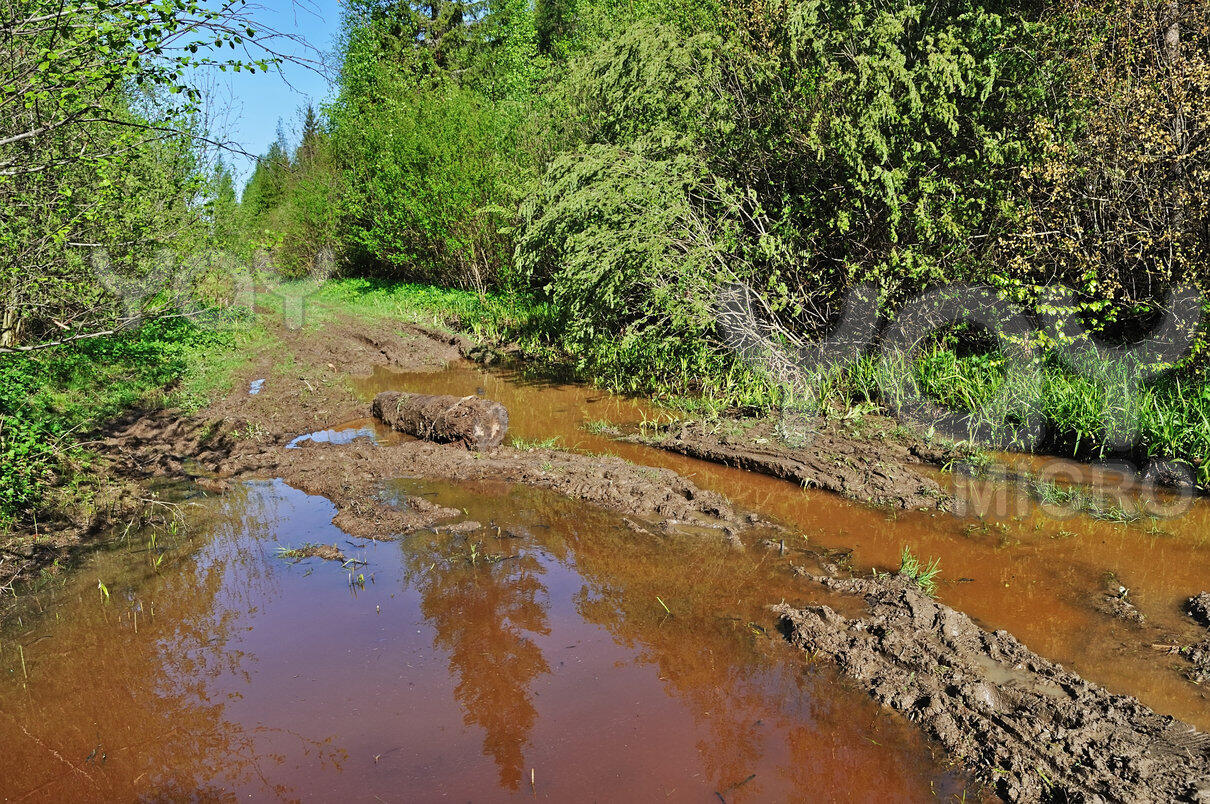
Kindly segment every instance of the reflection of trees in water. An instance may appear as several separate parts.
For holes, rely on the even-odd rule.
[[[473,537],[425,534],[413,538],[405,555],[409,584],[421,593],[420,611],[435,630],[434,645],[448,652],[450,670],[457,679],[455,695],[464,710],[464,724],[480,726],[485,732],[483,751],[497,763],[501,785],[516,791],[524,771],[524,750],[537,717],[530,688],[537,677],[550,671],[547,661],[530,635],[548,635],[547,592],[540,579],[545,570],[535,556],[517,551],[495,539],[487,540],[492,551],[510,550],[505,560],[491,561],[477,549],[475,564],[470,561],[471,548],[478,540]]]
[[[522,747],[537,718],[529,687],[548,665],[526,633],[548,634],[542,565],[532,556],[473,566],[467,561],[470,546],[482,539],[484,551],[509,552],[540,547],[547,558],[573,568],[585,584],[574,600],[579,615],[586,621],[604,627],[618,644],[637,654],[636,663],[651,663],[697,723],[699,757],[718,790],[743,780],[760,765],[763,777],[744,786],[744,794],[756,794],[765,784],[769,757],[803,756],[786,747],[789,741],[812,746],[813,723],[796,721],[803,713],[777,696],[798,691],[802,675],[786,667],[782,685],[766,684],[767,659],[751,648],[751,639],[720,623],[718,612],[739,595],[764,594],[750,583],[769,584],[761,573],[738,571],[734,554],[635,534],[609,514],[550,492],[526,488],[496,489],[428,483],[425,489],[440,503],[469,510],[468,515],[522,538],[498,539],[488,536],[416,535],[404,550],[411,585],[421,592],[421,611],[438,633],[434,643],[450,652],[450,667],[458,679],[456,694],[466,713],[466,722],[481,725],[487,732],[483,751],[496,759],[504,785],[514,790],[524,771]],[[782,772],[789,776],[812,777],[811,763],[793,763]],[[670,622],[654,598],[676,601],[677,616]],[[779,588],[770,599],[780,599],[785,591]]]
[[[202,797],[215,784],[247,787],[275,797],[291,796],[291,789],[266,780],[254,749],[254,736],[226,717],[226,697],[215,686],[246,683],[251,656],[233,645],[249,614],[277,593],[277,583],[263,548],[293,496],[265,483],[250,487],[238,486],[220,500],[186,508],[186,533],[156,571],[147,556],[147,534],[134,534],[119,549],[97,554],[66,581],[38,625],[21,639],[31,672],[27,690],[18,684],[0,684],[0,742],[5,752],[0,793],[20,795],[38,788],[39,795],[61,799],[97,797],[133,799],[149,789],[157,796]],[[104,579],[112,595],[110,603],[101,604],[97,578]]]
[[[577,612],[588,622],[603,626],[619,645],[637,652],[636,663],[654,664],[669,691],[684,705],[696,724],[698,755],[716,790],[725,790],[760,770],[757,776],[734,793],[748,799],[793,792],[813,798],[821,787],[848,791],[909,789],[916,770],[901,763],[913,755],[868,742],[869,721],[877,712],[860,694],[838,697],[835,688],[825,690],[801,670],[796,658],[785,661],[785,647],[753,627],[770,621],[761,604],[771,601],[800,599],[804,589],[785,574],[773,570],[758,556],[738,555],[723,546],[692,538],[655,540],[636,534],[602,513],[594,520],[580,512],[573,526],[560,527],[584,585],[576,597]],[[655,599],[658,595],[675,613],[670,617]]]

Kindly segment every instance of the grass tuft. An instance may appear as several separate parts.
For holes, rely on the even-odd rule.
[[[935,593],[937,584],[936,580],[940,573],[940,558],[934,558],[923,564],[912,552],[906,544],[902,549],[899,573],[909,579],[926,594],[932,597]]]

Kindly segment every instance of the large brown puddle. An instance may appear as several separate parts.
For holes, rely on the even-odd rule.
[[[740,800],[879,797],[908,799],[962,794],[962,782],[944,770],[910,726],[885,714],[822,667],[810,668],[757,622],[767,620],[756,600],[798,598],[786,573],[759,559],[685,540],[640,537],[613,517],[550,493],[504,485],[455,485],[400,481],[388,487],[462,507],[490,528],[472,537],[424,531],[398,543],[357,543],[331,525],[332,505],[276,482],[252,483],[189,508],[190,537],[140,534],[94,556],[62,586],[26,599],[25,612],[1,645],[6,677],[0,683],[0,797],[16,800],[255,797],[406,801],[496,799],[513,794],[559,801],[603,794],[618,800]],[[350,570],[315,558],[294,563],[278,555],[279,547],[334,543],[365,564]]]
[[[0,799],[257,797],[384,800],[495,799],[515,795],[560,800],[607,796],[620,800],[915,799],[963,795],[964,784],[909,725],[884,713],[824,665],[806,665],[773,633],[765,604],[823,599],[788,572],[789,557],[756,548],[741,553],[695,540],[639,535],[611,515],[547,492],[498,484],[445,484],[399,479],[384,489],[427,496],[489,526],[470,536],[425,531],[395,544],[353,541],[330,524],[332,504],[275,482],[244,484],[219,498],[196,497],[183,508],[183,527],[128,535],[59,582],[28,596],[0,639]],[[591,422],[632,423],[660,415],[650,406],[580,387],[462,365],[432,375],[377,374],[360,385],[366,397],[386,388],[490,396],[509,407],[512,437],[604,453],[673,469],[801,532],[804,546],[853,549],[855,567],[896,567],[901,546],[942,560],[941,598],[993,628],[1007,628],[1033,649],[1113,689],[1210,729],[1207,696],[1149,650],[1154,635],[1096,612],[1091,603],[1112,571],[1153,623],[1176,634],[1190,634],[1178,602],[1208,585],[1207,506],[1156,527],[1049,519],[1036,510],[987,524],[922,514],[892,516],[790,484],[614,440],[591,432]],[[366,565],[283,558],[278,548],[334,543]],[[340,440],[373,423],[359,422],[327,432],[319,440]]]

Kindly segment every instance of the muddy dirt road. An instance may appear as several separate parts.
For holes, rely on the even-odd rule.
[[[1077,517],[1057,521],[1001,485],[896,463],[919,505],[872,507],[779,480],[615,436],[669,415],[651,405],[550,379],[525,367],[488,371],[461,358],[471,344],[423,327],[334,319],[321,331],[281,331],[279,344],[256,357],[230,394],[193,418],[162,411],[118,423],[104,445],[116,472],[165,487],[163,514],[7,612],[0,650],[7,676],[0,691],[0,742],[18,758],[0,793],[50,798],[99,791],[123,798],[161,791],[290,795],[351,789],[409,800],[447,795],[481,799],[516,793],[559,799],[588,788],[688,800],[804,798],[823,788],[842,798],[1001,795],[1026,799],[1058,795],[1054,772],[1010,763],[1014,785],[1002,785],[990,762],[961,756],[939,731],[912,726],[913,709],[876,695],[876,684],[833,655],[881,603],[810,580],[810,575],[869,578],[871,570],[894,571],[902,547],[942,560],[938,600],[973,617],[973,628],[1005,629],[1033,652],[1098,685],[1204,730],[1210,726],[1210,700],[1192,679],[1189,647],[1208,637],[1184,606],[1210,579],[1207,508],[1200,503],[1181,519],[1118,524]],[[508,408],[510,443],[482,455],[395,434],[368,416],[372,396],[387,390],[490,398]],[[851,457],[845,478],[863,478],[859,458],[879,466],[907,447],[859,421],[836,435],[836,458]],[[789,637],[821,658],[806,664],[778,630],[779,619],[824,606],[840,614],[809,643],[797,618]],[[1196,775],[1208,758],[1199,736],[1158,760],[1156,780],[1177,764]],[[974,499],[993,515],[962,519],[941,510]],[[1115,617],[1106,596],[1128,601],[1143,619]],[[1199,781],[1154,791],[1197,798]],[[798,466],[827,470],[821,452]]]

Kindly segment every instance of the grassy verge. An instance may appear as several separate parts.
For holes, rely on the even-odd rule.
[[[1072,372],[1050,357],[1039,365],[1036,402],[1047,432],[1041,448],[1049,453],[1091,460],[1124,457],[1139,463],[1151,458],[1184,460],[1190,467],[1197,485],[1210,489],[1210,391],[1210,379],[1203,368],[1186,367],[1141,383],[1136,390],[1130,387],[1128,378],[1109,371]],[[1011,371],[985,356],[960,356],[950,349],[937,348],[923,357],[913,369],[921,390],[954,410],[971,411],[974,418],[996,426],[1003,423],[1008,415],[997,400],[1013,394]],[[1115,446],[1106,436],[1106,418],[1132,425],[1126,431],[1133,430],[1132,447]]]
[[[704,343],[695,351],[660,349],[658,344],[631,343],[626,333],[601,338],[587,345],[570,345],[552,308],[519,297],[483,294],[411,284],[388,284],[356,279],[329,282],[318,293],[320,300],[354,313],[453,327],[487,343],[517,342],[531,356],[575,367],[581,377],[616,391],[648,395],[689,412],[710,414],[737,409],[751,413],[767,412],[784,403],[778,389],[757,370]],[[1020,399],[1029,394],[1049,433],[1042,447],[1049,453],[1099,460],[1115,455],[1105,436],[1105,413],[1120,404],[1122,378],[1108,375],[1093,379],[1070,371],[1053,359],[1041,362],[1037,392],[1019,387],[1022,381],[992,354],[963,355],[958,345],[939,343],[911,366],[884,365],[875,357],[866,357],[840,371],[821,373],[806,384],[812,391],[804,406],[820,414],[841,416],[856,406],[866,410],[896,402],[887,395],[902,387],[908,375],[925,395],[952,410],[969,413],[973,420],[997,426],[1012,421]],[[1151,457],[1181,459],[1191,465],[1197,484],[1210,488],[1210,383],[1203,371],[1187,369],[1144,383],[1133,397],[1138,439],[1128,457],[1137,461]]]
[[[586,345],[570,344],[552,306],[520,296],[466,291],[414,284],[391,284],[362,279],[346,279],[327,282],[316,295],[316,301],[353,315],[395,318],[416,323],[446,327],[466,333],[478,341],[489,345],[518,344],[529,357],[575,372],[579,378],[622,393],[642,394],[687,411],[714,414],[727,409],[766,410],[778,404],[778,391],[767,379],[722,351],[705,344],[685,352],[636,341],[624,333],[617,337],[603,337]]]
[[[173,406],[195,411],[206,404],[216,389],[225,388],[233,372],[243,363],[249,346],[270,336],[260,327],[220,330],[179,321],[151,323],[135,331],[40,352],[0,357],[0,534],[35,519],[46,521],[52,517],[50,494],[69,497],[86,494],[89,457],[87,437],[106,421],[133,407]]]
[[[538,345],[550,329],[547,308],[518,297],[443,288],[425,285],[384,283],[363,279],[344,279],[326,282],[313,298],[324,308],[355,316],[375,318],[393,318],[414,323],[449,327],[465,332],[485,344],[523,341],[528,345]]]

